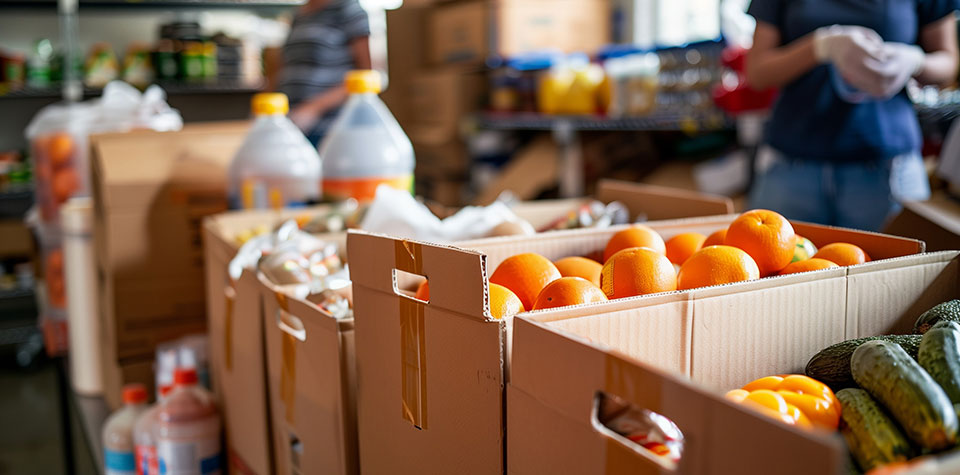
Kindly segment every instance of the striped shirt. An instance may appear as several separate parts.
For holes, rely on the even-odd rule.
[[[286,94],[292,107],[331,88],[341,85],[346,73],[355,67],[350,42],[357,38],[369,36],[370,32],[368,17],[357,0],[331,0],[321,9],[307,13],[298,13],[292,23],[289,35],[283,47],[283,68],[279,76],[278,90]],[[327,112],[321,122],[324,128],[337,111]]]

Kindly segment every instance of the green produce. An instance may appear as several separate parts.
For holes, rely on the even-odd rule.
[[[880,466],[895,462],[908,460],[914,454],[911,445],[895,422],[887,415],[876,401],[865,390],[849,388],[835,393],[842,407],[840,430],[854,459],[862,470],[868,471]]]
[[[853,353],[861,344],[869,341],[880,340],[889,341],[899,344],[911,356],[916,357],[919,349],[922,337],[918,335],[887,335],[854,339],[835,344],[818,352],[806,365],[805,374],[836,389],[856,386],[850,371],[850,360]]]
[[[950,301],[944,302],[933,307],[922,314],[918,319],[914,328],[914,333],[920,334],[924,334],[938,322],[942,320],[954,321],[960,323],[960,300],[956,299]]]
[[[898,345],[889,341],[876,340],[864,343],[854,351],[851,361],[851,371],[856,382],[885,407],[904,430],[909,439],[922,448],[935,451],[948,448],[956,443],[959,421],[952,404],[946,394],[924,369]]]
[[[953,403],[960,403],[960,325],[954,321],[941,320],[923,335],[917,359],[919,363],[940,386]]]

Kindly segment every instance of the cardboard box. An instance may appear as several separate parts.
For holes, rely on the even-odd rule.
[[[151,358],[158,343],[205,330],[204,279],[200,229],[202,218],[226,210],[226,167],[245,136],[248,123],[222,123],[189,126],[178,132],[136,132],[100,135],[91,138],[91,156],[94,203],[94,231],[98,271],[98,299],[104,331],[103,358],[107,387],[120,387],[116,383],[122,380],[122,361]]]
[[[504,469],[504,387],[510,379],[509,321],[491,319],[486,300],[488,275],[503,259],[521,252],[537,252],[552,260],[571,255],[587,255],[602,248],[619,227],[601,230],[561,231],[523,238],[498,238],[460,243],[458,248],[415,242],[356,232],[347,235],[354,290],[361,467],[365,473],[496,473]],[[607,335],[628,342],[629,354],[657,367],[729,387],[756,373],[776,374],[788,369],[787,359],[808,358],[807,348],[793,341],[797,330],[809,326],[817,329],[809,340],[826,347],[844,327],[843,320],[821,311],[837,300],[846,311],[847,300],[842,300],[846,273],[858,272],[856,267],[764,279],[752,282],[617,300],[603,303],[534,312],[543,321],[581,316],[587,321],[599,314],[614,313],[623,321],[625,330]],[[715,295],[743,288],[764,289],[771,295],[789,294],[806,287],[815,287],[817,298],[800,314],[753,302],[768,316],[756,329],[730,324],[730,313],[724,312],[707,319],[695,320],[697,297]],[[915,240],[795,222],[795,230],[820,245],[838,240],[857,244],[876,259],[868,267],[890,265],[891,259],[923,252],[923,244]],[[736,216],[728,216],[647,223],[667,238],[687,230],[708,233],[727,226]],[[777,342],[778,357],[733,364],[721,354],[702,364],[691,356],[714,354],[733,342],[754,349]],[[421,275],[430,281],[430,300],[427,304],[403,294],[394,283],[397,275]],[[634,318],[642,308],[661,302],[673,313]],[[551,443],[555,437],[539,434]]]
[[[929,251],[960,249],[960,201],[942,192],[933,195],[930,200],[922,202],[910,202],[904,203],[904,209],[888,225],[884,232],[891,234],[911,237],[925,241]]]
[[[458,140],[460,135],[461,121],[468,115],[480,110],[486,97],[486,80],[482,73],[467,72],[448,68],[425,72],[421,72],[411,77],[406,87],[411,110],[409,121],[404,127],[414,144],[437,146]]]
[[[768,473],[773,465],[778,473],[845,473],[846,449],[839,436],[829,436],[789,427],[722,398],[724,392],[769,374],[801,373],[809,358],[828,345],[847,339],[890,333],[909,333],[921,312],[940,302],[960,297],[960,251],[944,251],[873,262],[829,272],[774,278],[792,284],[771,289],[760,282],[710,289],[663,299],[643,307],[584,316],[528,314],[515,319],[508,403],[508,468],[511,473],[544,473],[558,467],[565,473],[661,473],[651,457],[599,429],[592,412],[597,393],[612,394],[675,420],[688,440],[678,473]],[[653,322],[666,320],[685,321],[684,332],[680,340],[651,348],[636,336],[658,331]],[[670,371],[686,377],[668,375],[653,362],[655,352],[672,353],[677,349],[691,362],[687,371]],[[957,473],[960,457],[956,454],[936,460],[938,473]],[[790,459],[803,459],[803,464],[781,463]],[[543,437],[546,432],[564,434],[559,437]]]
[[[440,5],[433,10],[428,20],[427,60],[433,64],[459,64],[482,65],[489,55],[511,56],[532,51],[545,50],[593,53],[610,42],[610,13],[608,1],[600,0],[498,0],[494,1],[471,1]]]
[[[273,473],[323,473],[358,474],[355,391],[356,383],[353,318],[338,320],[307,300],[292,297],[273,285],[261,273],[259,277],[263,306],[263,323],[266,348],[272,443],[275,450]]]
[[[430,10],[423,8],[410,8],[405,1],[402,8],[386,11],[387,33],[387,50],[388,84],[381,97],[403,128],[407,129],[412,111],[409,100],[406,96],[409,82],[421,69],[425,63],[424,52],[426,25],[426,19]]]

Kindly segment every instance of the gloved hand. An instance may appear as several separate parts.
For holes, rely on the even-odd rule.
[[[834,25],[826,27],[821,27],[814,32],[813,41],[814,55],[819,62],[832,64],[846,81],[855,88],[868,92],[879,90],[885,74],[880,72],[878,68],[884,60],[883,51],[884,44],[882,38],[874,31],[868,28],[859,26],[851,26]],[[867,66],[868,60],[871,61],[872,68]]]
[[[865,62],[865,67],[877,75],[878,79],[862,89],[875,97],[882,99],[888,99],[900,92],[911,78],[922,71],[925,59],[925,52],[919,46],[892,42],[886,42],[882,48],[882,60],[878,61],[869,57]]]

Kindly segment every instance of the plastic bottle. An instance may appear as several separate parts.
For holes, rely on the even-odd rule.
[[[262,209],[301,206],[320,199],[321,166],[317,152],[303,134],[286,116],[289,108],[287,97],[281,93],[259,93],[252,98],[252,107],[255,121],[244,142],[232,160],[229,171],[229,193],[232,208],[257,208]]]
[[[122,395],[125,406],[114,413],[106,420],[103,430],[104,460],[104,474],[109,475],[134,475],[136,470],[134,450],[133,429],[135,422],[147,408],[146,404],[148,395],[145,387],[141,384],[129,384],[124,386]]]
[[[175,475],[204,475],[221,473],[221,455],[220,420],[212,394],[198,385],[198,378],[196,370],[192,368],[178,368],[174,373],[174,389],[161,404],[157,414],[155,430],[159,470],[160,474]]]
[[[368,70],[348,71],[344,83],[350,96],[319,147],[323,171],[323,191],[325,200],[336,201],[352,198],[362,202],[373,200],[378,186],[384,184],[413,193],[413,177],[415,162],[412,144],[386,106],[377,95],[381,90],[379,72]]]
[[[158,403],[146,410],[137,420],[134,426],[134,438],[136,471],[137,475],[159,475],[155,430],[157,418],[161,404],[172,389],[172,386],[164,386],[159,389]]]

